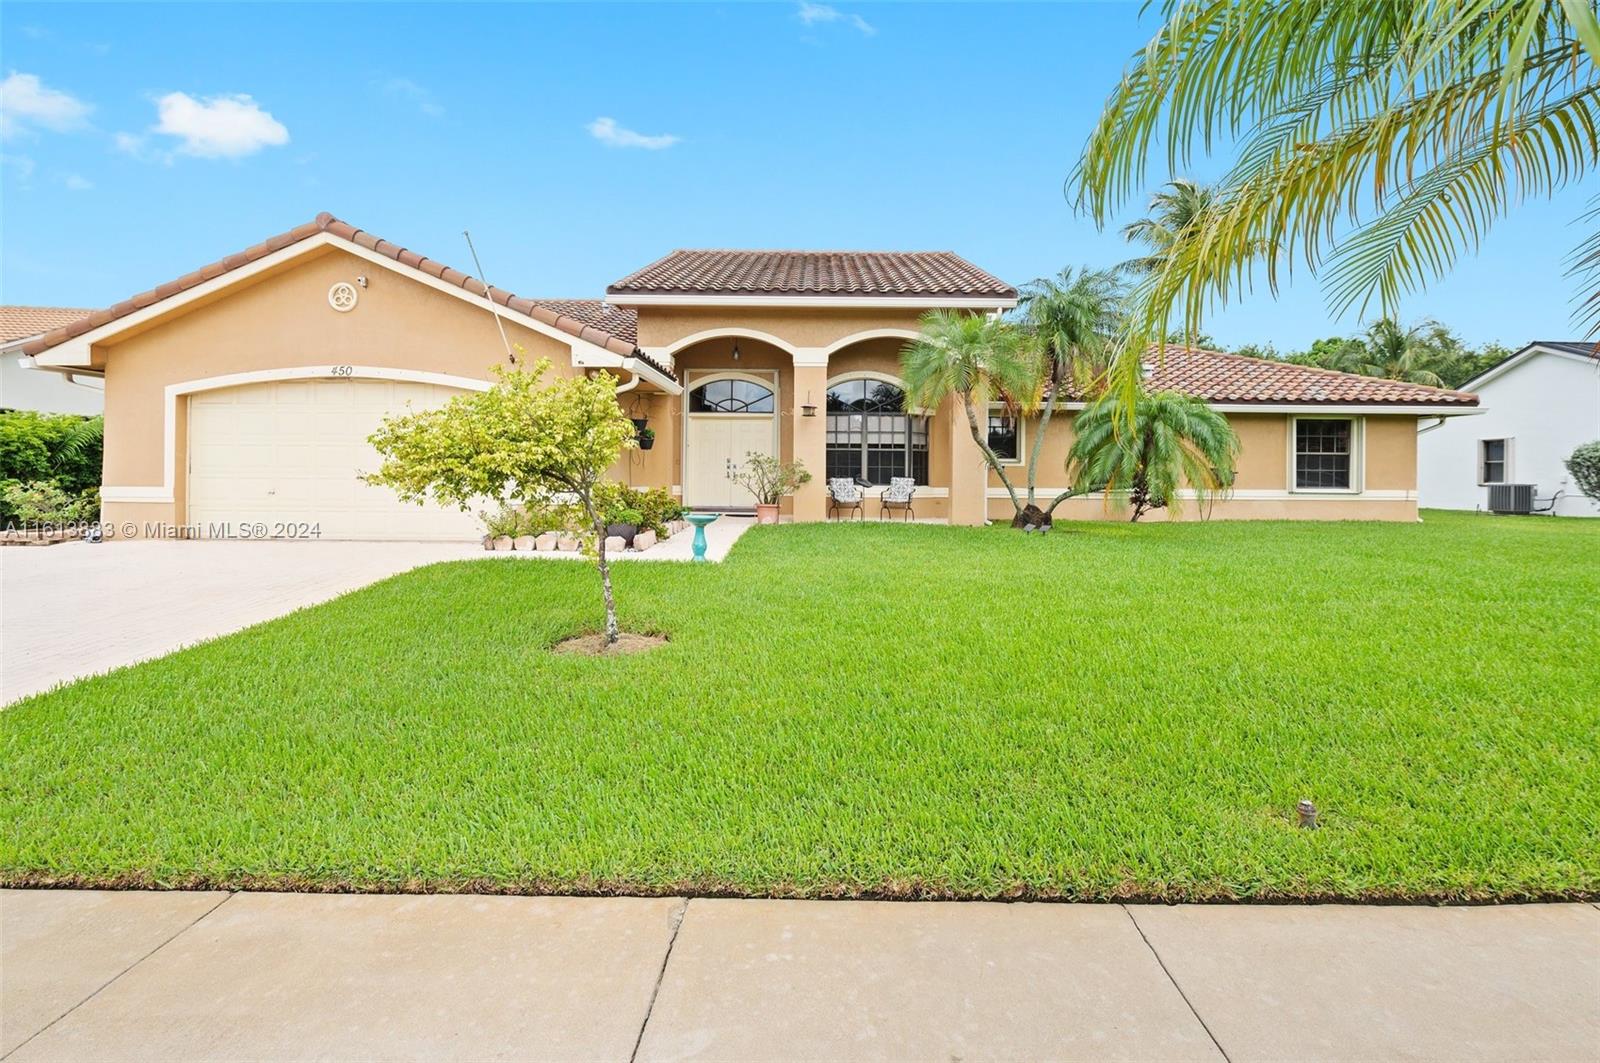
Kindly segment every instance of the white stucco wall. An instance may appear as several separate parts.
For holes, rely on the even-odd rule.
[[[1485,382],[1467,387],[1479,395],[1484,414],[1447,419],[1439,428],[1424,418],[1418,445],[1419,504],[1425,507],[1468,510],[1487,507],[1487,488],[1479,483],[1479,445],[1481,440],[1510,438],[1506,483],[1535,483],[1540,500],[1565,490],[1555,512],[1564,516],[1600,516],[1600,504],[1580,495],[1562,463],[1577,445],[1600,439],[1600,361],[1540,349],[1499,375],[1490,374]]]
[[[66,413],[92,415],[102,413],[104,408],[103,390],[71,383],[58,373],[26,368],[20,364],[21,356],[15,353],[0,354],[0,409],[29,410],[50,413]]]

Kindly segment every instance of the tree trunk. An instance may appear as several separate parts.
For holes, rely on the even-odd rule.
[[[618,642],[620,633],[605,545],[605,527],[597,521],[595,526],[598,538],[597,543],[597,563],[601,578],[605,611],[605,637],[607,645],[613,645]]]
[[[997,457],[988,445],[980,426],[969,394],[963,393],[961,398],[973,439],[983,454],[990,468],[997,474],[1006,490],[1016,513],[1020,514],[1024,508],[1018,497],[1015,489],[1006,475]],[[1013,526],[1017,526],[1014,517]]]
[[[580,498],[588,514],[596,536],[597,565],[601,579],[605,613],[605,641],[608,646],[618,643],[620,632],[605,545],[606,531],[602,518],[595,509],[590,491],[579,490]]]
[[[1050,383],[1050,393],[1042,410],[1036,436],[1030,451],[1027,468],[1027,485],[1026,496],[1027,506],[1036,508],[1036,485],[1038,461],[1042,450],[1042,445],[1058,399],[1063,377],[1063,363],[1053,359]],[[1045,513],[1047,519],[1055,507],[1053,503]],[[1019,425],[1023,422],[1019,414]]]

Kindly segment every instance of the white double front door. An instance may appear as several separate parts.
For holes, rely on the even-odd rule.
[[[686,438],[684,502],[691,507],[711,509],[752,509],[756,503],[754,495],[733,481],[751,454],[774,455],[775,417],[769,414],[689,414]]]

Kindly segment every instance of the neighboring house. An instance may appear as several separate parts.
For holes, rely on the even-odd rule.
[[[0,306],[0,410],[20,410],[50,413],[97,414],[102,411],[104,399],[99,380],[90,378],[76,384],[67,374],[36,370],[30,367],[31,360],[15,349],[45,333],[82,318],[93,312],[89,309],[25,306]]]
[[[1419,489],[1422,506],[1463,510],[1487,509],[1487,495],[1490,484],[1533,484],[1538,508],[1543,509],[1558,492],[1552,512],[1567,516],[1600,516],[1600,503],[1581,495],[1563,464],[1577,446],[1600,439],[1600,343],[1536,340],[1463,386],[1479,394],[1484,414],[1463,420],[1422,421],[1419,438]]]
[[[356,478],[377,461],[366,439],[385,414],[489,386],[492,367],[508,360],[490,305],[494,306],[512,343],[551,361],[556,373],[609,372],[619,379],[619,404],[656,431],[653,449],[628,452],[613,474],[638,486],[664,486],[698,508],[748,508],[753,502],[731,480],[749,452],[800,459],[816,477],[782,507],[797,521],[825,519],[827,475],[858,476],[880,486],[899,474],[916,478],[916,515],[970,525],[1011,514],[957,406],[905,410],[898,353],[930,308],[997,314],[1017,304],[1015,289],[950,252],[677,251],[608,287],[605,300],[517,298],[457,271],[324,214],[314,221],[32,341],[23,348],[42,365],[105,376],[106,396],[105,518],[149,535],[225,523],[312,524],[323,538],[475,538],[480,529],[474,516],[408,505]],[[1472,395],[1207,352],[1175,350],[1153,367],[1153,383],[1201,394],[1229,415],[1243,440],[1238,490],[1213,510],[1215,517],[1415,519],[1417,418],[1474,412]],[[1057,488],[1071,431],[1068,415],[1057,417],[1045,446],[1042,487]],[[995,439],[1025,455],[1032,424],[1012,425],[997,410],[990,419]],[[1069,517],[1107,516],[1100,499],[1070,502]]]

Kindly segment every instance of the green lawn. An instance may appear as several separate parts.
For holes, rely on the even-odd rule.
[[[488,560],[432,566],[234,636],[28,700],[0,714],[0,877],[9,882],[830,895],[1215,898],[1358,897],[1503,898],[1596,896],[1600,885],[1600,523],[1427,514],[1425,524],[1066,525],[1050,536],[930,526],[800,526],[752,530],[722,566],[626,564],[615,572],[625,628],[669,633],[669,646],[631,658],[558,658],[545,647],[598,621],[598,581],[586,565]],[[1304,796],[1323,809],[1325,829],[1297,830],[1291,809]]]

